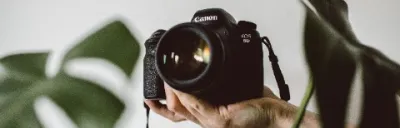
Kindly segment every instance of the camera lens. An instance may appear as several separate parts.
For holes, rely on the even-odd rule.
[[[187,23],[182,23],[173,27],[164,34],[159,41],[156,50],[156,68],[161,78],[172,87],[183,92],[194,93],[199,93],[213,87],[211,83],[214,82],[218,75],[224,61],[224,54],[222,46],[222,43],[217,34],[205,27],[199,24]]]
[[[164,46],[159,47],[159,53],[162,57],[161,68],[162,72],[165,72],[171,78],[178,80],[188,80],[193,79],[200,75],[205,70],[207,66],[210,62],[210,48],[207,42],[195,33],[187,30],[180,30],[172,34],[174,34],[170,39],[164,40]]]

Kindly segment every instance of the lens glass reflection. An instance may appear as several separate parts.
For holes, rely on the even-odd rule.
[[[163,62],[161,69],[164,73],[164,75],[168,75],[171,78],[179,80],[187,80],[192,79],[198,76],[203,72],[210,61],[210,48],[205,40],[204,40],[195,34],[187,31],[182,32],[178,33],[172,39],[168,39],[167,42],[163,42],[167,46],[163,47],[159,47],[159,50],[163,52],[162,54]]]

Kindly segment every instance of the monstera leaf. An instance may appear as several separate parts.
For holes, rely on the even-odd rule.
[[[372,127],[399,128],[399,120],[396,99],[396,92],[400,87],[400,66],[396,63],[385,56],[377,50],[362,44],[356,37],[351,28],[348,18],[348,8],[346,3],[342,0],[310,0],[311,5],[315,7],[315,12],[305,4],[307,14],[306,18],[304,36],[304,45],[306,58],[313,78],[313,83],[316,89],[316,94],[323,128],[339,128],[345,126],[345,119],[350,87],[353,83],[353,81],[357,67],[362,70],[362,79],[364,87],[364,98],[362,116],[361,127]]]
[[[132,70],[135,65],[138,58],[140,46],[139,45],[128,29],[124,26],[122,22],[114,22],[105,27],[94,34],[83,40],[84,43],[79,44],[73,48],[65,55],[62,66],[64,67],[67,61],[78,58],[86,57],[89,58],[101,58],[107,60],[121,68],[127,76],[130,76],[133,70]]]
[[[48,52],[40,53],[27,53],[11,55],[0,59],[0,64],[1,68],[0,73],[0,128],[38,128],[43,127],[36,117],[33,107],[34,100],[40,96],[47,96],[53,100],[56,104],[62,108],[78,127],[87,128],[112,128],[122,112],[124,108],[124,104],[115,96],[100,86],[88,81],[73,77],[64,72],[65,63],[75,58],[90,57],[104,59],[116,65],[124,71],[127,75],[131,74],[135,63],[139,55],[139,46],[136,40],[122,22],[117,21],[107,25],[103,28],[89,36],[67,53],[62,64],[62,70],[53,78],[47,78],[45,75],[45,68]]]

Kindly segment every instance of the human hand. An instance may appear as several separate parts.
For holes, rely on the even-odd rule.
[[[279,126],[291,126],[287,122],[293,118],[296,112],[295,106],[291,105],[286,102],[281,100],[276,96],[273,93],[269,88],[265,87],[264,90],[264,97],[245,101],[233,104],[222,106],[214,106],[189,94],[184,93],[173,89],[166,85],[165,88],[167,105],[163,105],[157,101],[147,100],[145,102],[153,111],[175,122],[190,120],[206,128],[229,128],[233,127],[242,128],[256,128],[258,127],[263,128]]]

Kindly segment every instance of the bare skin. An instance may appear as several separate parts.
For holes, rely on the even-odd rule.
[[[264,90],[264,97],[245,101],[224,106],[214,106],[192,95],[175,90],[167,85],[165,87],[167,105],[162,104],[158,101],[152,100],[145,100],[145,102],[150,108],[154,112],[172,121],[177,122],[189,120],[205,128],[290,128],[294,122],[296,113],[298,108],[295,106],[278,98],[269,88],[265,87]],[[306,112],[301,127],[304,128],[319,128],[318,118],[317,114],[310,112]]]

